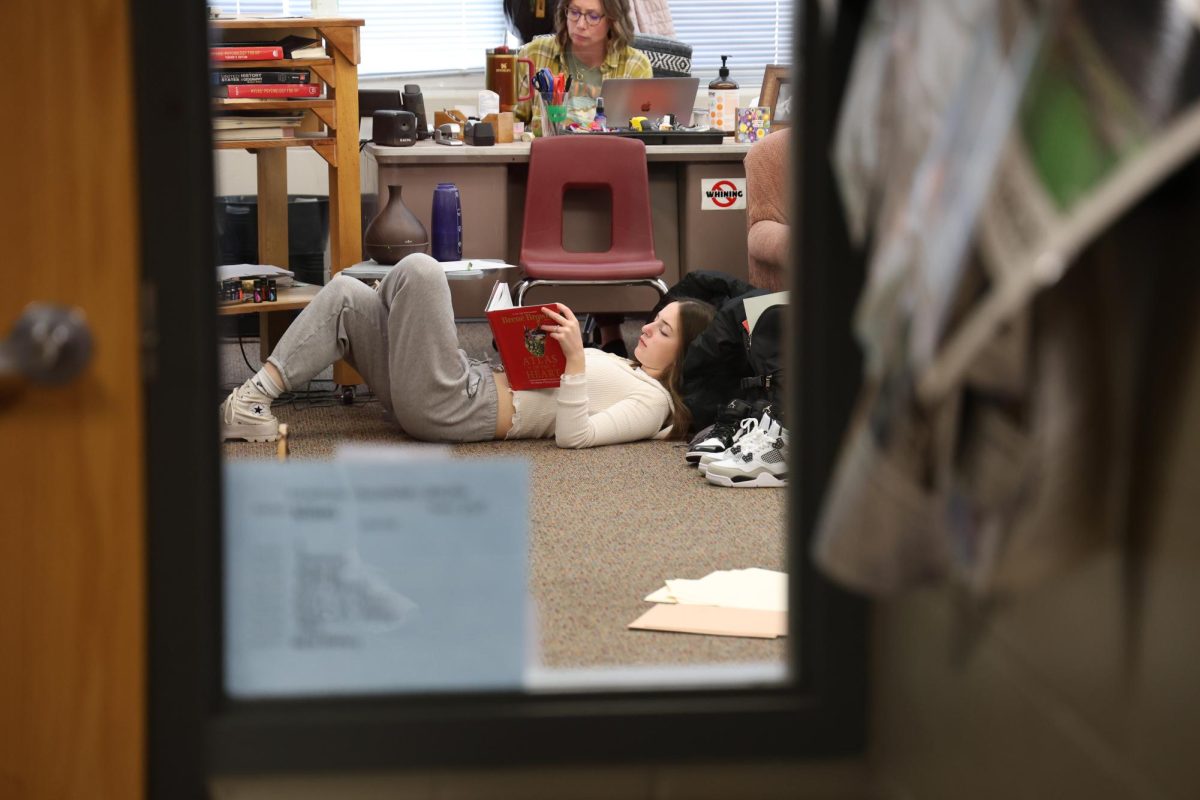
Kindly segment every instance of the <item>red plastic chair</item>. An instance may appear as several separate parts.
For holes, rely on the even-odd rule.
[[[659,277],[665,270],[662,260],[655,258],[645,148],[640,140],[610,136],[575,134],[535,139],[531,147],[519,265],[524,269],[524,278],[517,283],[516,302],[522,306],[526,291],[540,285],[651,285],[663,296],[669,289]],[[612,198],[611,248],[603,252],[571,252],[563,249],[563,199],[567,188],[597,188],[608,187]]]

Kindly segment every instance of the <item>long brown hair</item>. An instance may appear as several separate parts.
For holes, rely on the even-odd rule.
[[[607,53],[622,50],[630,45],[634,37],[634,32],[630,24],[631,12],[630,0],[602,0],[604,13],[609,23]],[[555,35],[561,50],[565,54],[570,43],[570,38],[566,15],[571,0],[559,0],[554,13],[554,27]]]
[[[669,438],[682,439],[687,437],[691,422],[692,416],[681,394],[683,364],[690,343],[707,328],[715,315],[716,309],[708,303],[694,299],[685,298],[677,301],[679,309],[679,332],[680,346],[672,362],[662,369],[658,379],[670,395],[672,431]]]

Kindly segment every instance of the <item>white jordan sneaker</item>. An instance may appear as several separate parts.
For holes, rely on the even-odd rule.
[[[747,446],[743,446],[740,453],[730,453],[726,458],[709,464],[705,476],[709,482],[720,486],[744,488],[769,487],[782,487],[787,485],[787,453],[789,441],[788,431],[772,420],[769,425],[760,425],[760,434]]]
[[[706,453],[702,455],[697,465],[701,474],[706,474],[709,465],[734,455],[740,455],[747,447],[752,447],[763,434],[772,432],[778,425],[771,416],[771,410],[768,406],[764,411],[761,418],[749,417],[740,421],[739,429],[732,439],[729,447],[722,451]]]

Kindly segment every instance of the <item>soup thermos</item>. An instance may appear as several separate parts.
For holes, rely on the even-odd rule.
[[[440,262],[462,260],[462,225],[461,200],[458,188],[452,183],[439,183],[434,189],[431,220],[431,244],[432,256]]]

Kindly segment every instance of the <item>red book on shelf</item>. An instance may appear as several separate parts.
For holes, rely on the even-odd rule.
[[[279,45],[236,45],[232,46],[210,46],[210,60],[215,61],[243,61],[280,60],[284,59],[284,48]]]
[[[216,97],[239,98],[317,98],[321,96],[322,86],[313,84],[230,84],[213,88]]]
[[[497,280],[485,310],[509,384],[513,390],[557,388],[567,363],[561,345],[540,328],[553,322],[539,310],[545,305],[557,310],[554,304],[513,307],[509,286]]]

